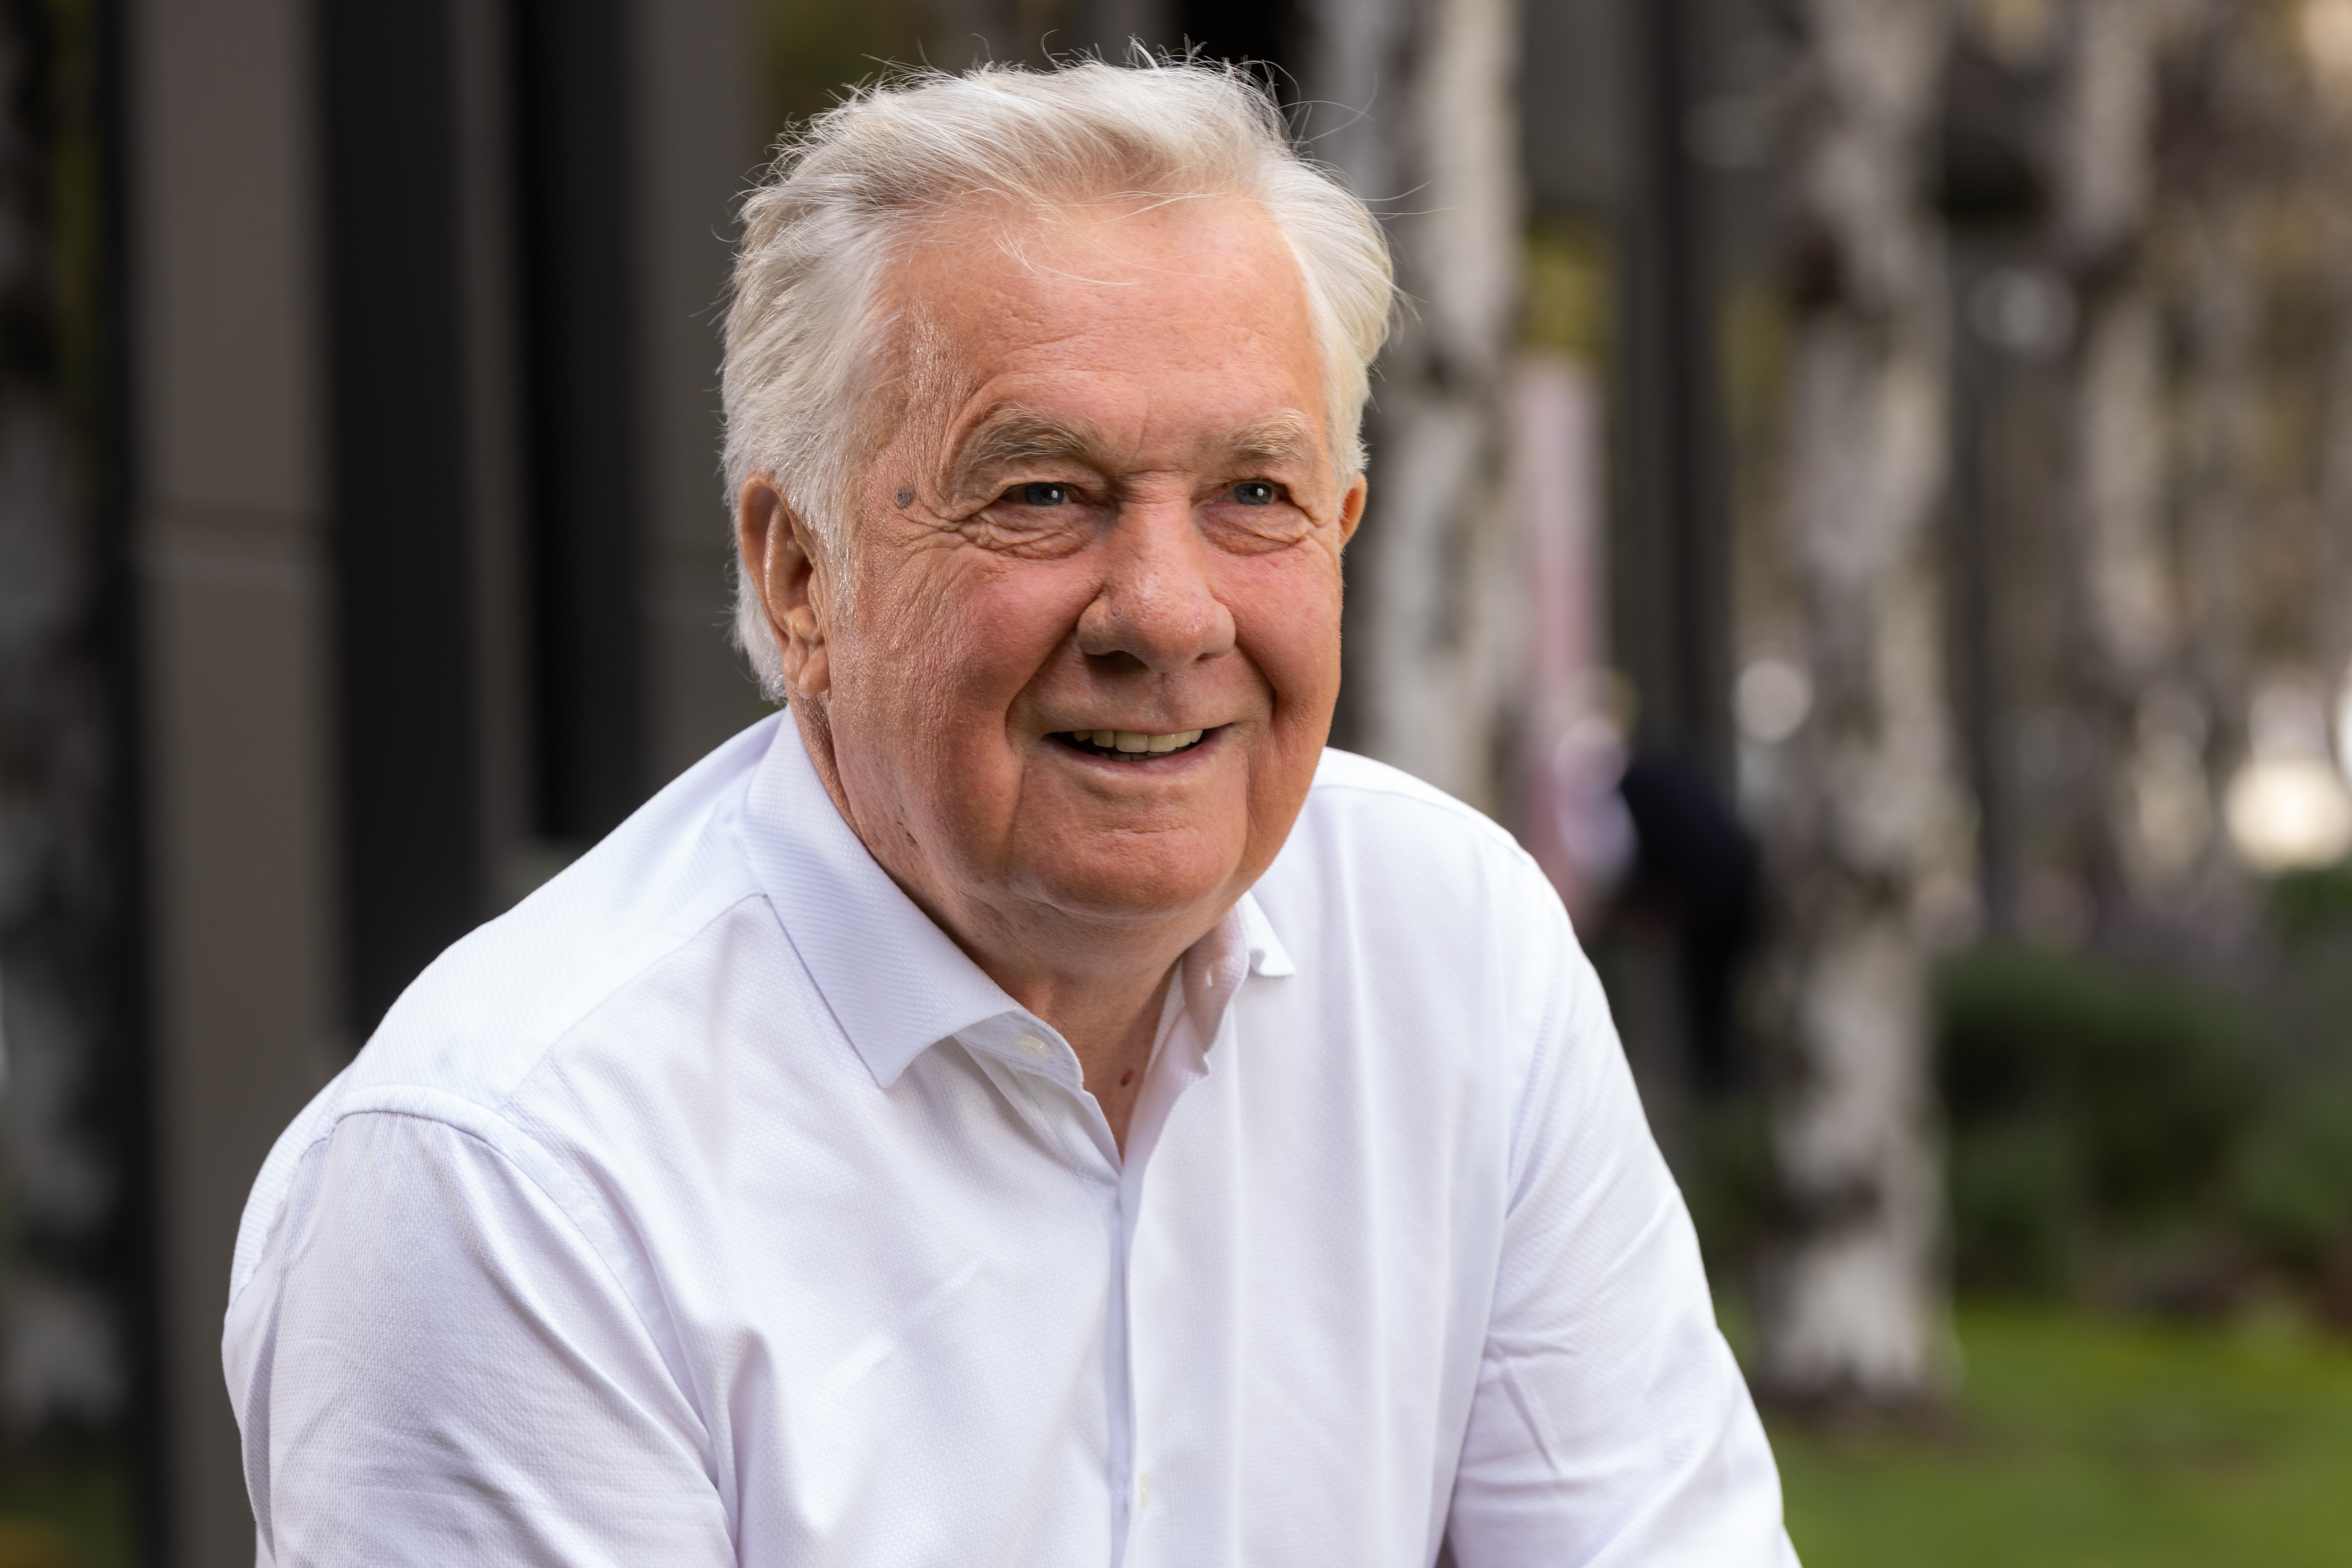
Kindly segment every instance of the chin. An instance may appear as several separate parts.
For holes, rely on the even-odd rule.
[[[1021,879],[1036,899],[1070,915],[1111,925],[1148,925],[1180,917],[1221,897],[1232,879],[1237,857],[1201,842],[1181,847],[1157,843],[1139,853],[1135,835],[1122,835],[1091,853],[1063,854],[1032,866]]]

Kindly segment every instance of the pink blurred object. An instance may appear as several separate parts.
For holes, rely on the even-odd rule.
[[[1622,678],[1607,666],[1607,569],[1602,528],[1601,399],[1592,369],[1563,355],[1534,353],[1517,365],[1508,392],[1508,505],[1527,598],[1523,716],[1516,761],[1520,839],[1550,877],[1573,917],[1582,920],[1607,899],[1631,865],[1635,846],[1632,821],[1617,789],[1626,763],[1625,737],[1631,699]]]

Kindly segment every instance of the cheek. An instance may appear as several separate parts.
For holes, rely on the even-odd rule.
[[[1276,567],[1265,563],[1237,578],[1228,595],[1239,641],[1273,690],[1277,728],[1314,730],[1318,738],[1336,699],[1339,680],[1340,594],[1337,565],[1325,559],[1311,558]]]
[[[847,743],[883,758],[926,758],[920,768],[955,792],[981,790],[1013,760],[1003,744],[1010,708],[1062,643],[1076,612],[1063,608],[1056,584],[978,554],[955,551],[935,561],[910,560],[861,593],[852,631],[835,653],[834,727]]]
[[[966,686],[988,720],[1001,725],[1018,694],[1030,685],[1064,647],[1095,591],[1092,580],[1056,562],[1017,562],[982,554],[979,566],[942,611],[956,620],[957,655],[963,661]]]

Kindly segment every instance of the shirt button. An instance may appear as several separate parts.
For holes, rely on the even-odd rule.
[[[1043,1061],[1051,1053],[1052,1048],[1048,1041],[1037,1035],[1025,1033],[1016,1038],[1014,1047],[1023,1054],[1034,1060]]]

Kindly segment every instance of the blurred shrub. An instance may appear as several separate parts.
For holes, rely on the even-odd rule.
[[[2234,1159],[2268,1102],[2266,1058],[2252,1012],[2221,991],[2103,960],[1994,946],[1957,958],[1940,975],[1936,998],[1938,1079],[1948,1123],[1955,1273],[1962,1286],[2042,1293],[2080,1284],[2085,1262],[2146,1239],[2211,1224],[2226,1211]]]
[[[2057,1294],[2068,1285],[2084,1221],[2076,1139],[2062,1120],[2048,1116],[1972,1127],[1955,1139],[1947,1183],[1955,1231],[1955,1267],[1961,1283],[1973,1289],[2036,1296]]]
[[[1710,1278],[1719,1283],[1742,1280],[1769,1242],[1777,1182],[1764,1104],[1759,1094],[1728,1094],[1684,1105],[1671,1118],[1665,1148],[1701,1243]]]
[[[2245,1142],[2237,1161],[2231,1195],[2234,1218],[2269,1257],[2298,1273],[2316,1279],[2352,1241],[2352,1079],[2338,1077],[2329,1082],[2294,1085]]]
[[[1948,1175],[1956,1277],[1964,1289],[2040,1295],[2116,1289],[2137,1301],[2210,1311],[2225,1308],[2263,1274],[2304,1287],[2325,1315],[2352,1326],[2352,870],[2283,877],[2269,890],[2281,950],[2257,993],[2091,957],[1994,946],[1957,957],[1941,972],[1935,998],[1938,1077],[1949,1129]]]
[[[2273,925],[2291,946],[2333,936],[2352,935],[2352,862],[2326,868],[2290,872],[2274,878],[2269,885],[2269,901]]]

